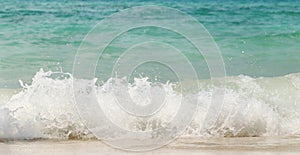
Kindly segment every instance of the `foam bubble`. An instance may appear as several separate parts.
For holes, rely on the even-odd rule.
[[[216,123],[205,132],[201,132],[201,128],[211,100],[212,87],[207,80],[200,81],[201,90],[197,92],[191,91],[188,95],[199,98],[199,107],[194,119],[182,137],[207,136],[221,137],[262,136],[291,136],[300,134],[299,123],[300,125],[300,119],[299,115],[300,107],[299,103],[300,99],[300,74],[292,74],[281,77],[267,78],[253,78],[246,76],[226,77],[227,83],[223,108]],[[38,138],[53,139],[89,139],[94,137],[84,125],[77,112],[75,107],[74,98],[72,90],[72,75],[68,73],[46,71],[41,70],[33,77],[31,85],[23,84],[23,89],[8,100],[8,97],[1,97],[2,102],[7,102],[0,107],[0,139],[34,139]],[[97,97],[101,106],[104,110],[107,117],[121,127],[129,130],[140,131],[149,131],[167,125],[168,122],[172,120],[178,109],[180,104],[181,94],[174,88],[174,84],[168,83],[162,85],[159,89],[163,89],[166,93],[164,106],[154,116],[147,118],[141,118],[132,116],[121,109],[116,103],[108,81],[101,86],[95,86],[97,91]],[[152,83],[143,78],[135,80],[133,84],[129,85],[130,95],[137,104],[148,104],[142,100],[147,98],[149,88]]]

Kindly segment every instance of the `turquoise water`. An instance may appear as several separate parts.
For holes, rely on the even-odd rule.
[[[209,81],[209,70],[203,57],[179,35],[168,31],[152,27],[131,30],[113,40],[102,56],[97,67],[96,76],[102,84],[95,86],[95,94],[99,103],[97,107],[85,106],[97,109],[100,104],[111,120],[125,129],[137,131],[151,131],[165,125],[172,119],[181,104],[182,96],[186,96],[192,99],[187,102],[194,106],[196,97],[199,102],[199,108],[191,108],[197,111],[194,118],[183,136],[191,137],[196,136],[235,137],[281,136],[291,137],[300,135],[299,127],[300,117],[300,21],[300,1],[290,1],[284,2],[272,1],[149,1],[36,1],[0,0],[0,140],[5,139],[68,139],[95,138],[85,125],[74,106],[79,104],[74,99],[74,84],[72,71],[76,52],[85,36],[99,21],[112,14],[134,6],[151,5],[167,6],[178,9],[192,16],[205,26],[220,48],[226,68],[226,87],[224,87],[224,100],[217,103],[222,105],[219,112],[210,111],[211,101],[213,97],[215,87]],[[135,41],[146,40],[150,38],[160,41],[174,43],[181,48],[183,53],[194,66],[199,77],[199,91],[190,89],[184,93],[177,92],[180,88],[173,81],[178,80],[169,68],[149,63],[133,72],[134,77],[143,76],[128,84],[120,79],[117,89],[120,93],[128,88],[130,97],[135,104],[146,105],[151,101],[162,101],[161,92],[165,91],[164,105],[159,112],[148,120],[133,116],[122,109],[115,99],[116,94],[111,87],[111,81],[105,81],[110,77],[113,65],[127,45]],[[171,54],[162,56],[181,67],[182,60]],[[191,80],[183,84],[189,88],[195,86],[195,81]],[[145,76],[151,79],[158,79],[164,84],[145,80]],[[79,79],[78,85],[95,82]],[[206,121],[213,122],[206,130],[202,130]],[[128,96],[119,93],[119,98],[127,102]],[[179,72],[186,73],[186,68],[178,67]],[[90,56],[88,50],[80,56]],[[87,94],[91,94],[89,89],[81,89]],[[208,117],[218,113],[218,119],[214,121],[215,117]],[[105,131],[113,131],[109,126],[105,126]],[[98,120],[96,112],[91,118]],[[133,60],[140,55],[131,55]],[[173,18],[170,22],[181,20]],[[170,40],[163,40],[167,35]],[[106,31],[111,31],[109,26]],[[160,94],[153,97],[155,93]],[[91,68],[82,68],[87,70]]]
[[[227,75],[238,75],[243,74],[255,77],[266,76],[279,76],[287,74],[300,72],[300,21],[300,1],[294,1],[283,2],[275,1],[166,1],[115,1],[111,2],[107,1],[35,1],[1,0],[0,11],[0,87],[19,87],[18,80],[20,79],[26,82],[30,82],[34,74],[41,68],[45,70],[62,70],[65,72],[72,72],[72,66],[76,51],[85,35],[89,32],[94,25],[107,16],[127,8],[144,5],[160,5],[172,7],[185,12],[194,17],[205,26],[213,37],[220,48],[225,64]],[[205,69],[205,62],[200,58],[192,61],[199,61],[203,68],[199,67],[199,72],[203,72],[203,77],[207,77],[207,69]],[[165,35],[164,33],[160,33],[150,32],[150,35]],[[108,54],[114,55],[113,48]]]

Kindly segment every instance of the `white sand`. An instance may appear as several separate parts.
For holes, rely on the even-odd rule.
[[[53,141],[13,142],[0,143],[0,154],[20,154],[24,155],[29,154],[87,154],[157,154],[166,155],[164,154],[173,155],[190,154],[213,155],[228,155],[237,155],[244,154],[248,155],[258,154],[267,155],[271,154],[282,155],[280,154],[295,155],[300,154],[300,144],[298,138],[273,139],[255,138],[224,138],[220,139],[205,140],[195,139],[182,139],[162,148],[153,151],[147,152],[127,152],[115,149],[108,146],[99,141]]]

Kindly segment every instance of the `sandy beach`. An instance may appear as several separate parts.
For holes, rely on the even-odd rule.
[[[72,154],[157,154],[161,155],[166,154],[175,155],[186,154],[219,155],[238,155],[243,154],[248,155],[258,154],[269,155],[274,154],[279,155],[283,154],[285,155],[300,154],[300,139],[298,138],[237,138],[220,138],[207,140],[203,139],[187,139],[181,139],[174,142],[168,145],[156,150],[145,152],[128,152],[112,148],[105,144],[99,141],[94,140],[88,141],[51,141],[47,140],[37,141],[26,141],[6,142],[0,144],[0,150],[1,154]]]

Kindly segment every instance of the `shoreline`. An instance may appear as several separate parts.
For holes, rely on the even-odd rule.
[[[117,149],[111,147],[104,143],[100,141],[94,140],[67,140],[63,141],[53,140],[44,140],[22,141],[18,141],[0,142],[0,153],[3,154],[100,154],[148,154],[168,154],[177,155],[186,153],[191,154],[201,154],[205,155],[222,154],[265,154],[300,154],[300,138],[277,138],[255,137],[240,137],[238,138],[221,138],[203,139],[199,139],[181,138],[175,141],[170,144],[158,149],[152,151],[144,152],[136,152],[124,151]]]

